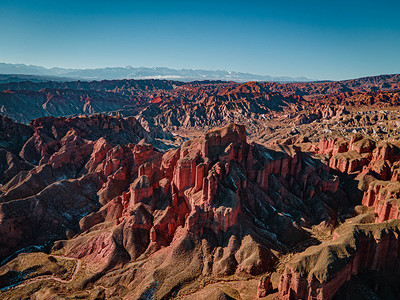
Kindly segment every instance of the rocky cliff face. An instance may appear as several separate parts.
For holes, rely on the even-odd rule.
[[[377,143],[361,134],[356,134],[348,141],[338,139],[327,141],[322,139],[317,150],[320,153],[328,155],[330,167],[344,173],[352,173],[356,174],[359,181],[359,188],[364,192],[362,200],[362,204],[369,207],[374,207],[378,217],[376,222],[382,222],[390,219],[394,219],[398,218],[398,208],[397,199],[400,194],[400,186],[398,180],[399,167],[398,162],[400,158],[400,150],[396,143],[389,143],[385,141],[381,141]]]
[[[399,244],[398,238],[400,222],[399,220],[393,220],[388,223],[353,225],[349,225],[335,232],[335,240],[324,243],[320,245],[311,247],[304,252],[295,256],[287,265],[279,285],[279,299],[332,299],[338,291],[340,287],[360,273],[364,272],[391,273],[394,277],[399,275],[398,263],[400,258],[398,254]]]
[[[334,232],[332,240],[310,248],[294,257],[286,266],[279,285],[279,299],[331,299],[340,294],[355,292],[347,287],[346,282],[350,282],[362,274],[375,274],[379,277],[389,273],[393,276],[398,276],[398,251],[399,209],[398,198],[400,194],[400,188],[397,176],[398,171],[399,149],[396,143],[389,143],[385,141],[375,141],[361,134],[355,134],[348,140],[340,138],[329,140],[321,140],[315,151],[326,156],[330,167],[339,171],[344,176],[351,174],[358,182],[358,188],[363,192],[362,201],[363,207],[361,215],[347,221],[345,225]],[[367,298],[366,293],[379,294],[381,289],[378,283],[373,290],[366,286],[360,292]],[[342,286],[346,287],[346,292],[340,292]],[[367,212],[368,207],[373,208]]]
[[[117,281],[118,294],[127,287],[137,286],[128,294],[138,298],[160,280],[155,291],[157,299],[167,296],[180,284],[197,276],[227,276],[235,274],[247,274],[253,276],[272,270],[278,259],[277,255],[310,238],[310,234],[304,228],[326,221],[336,225],[339,203],[334,199],[341,195],[338,178],[330,173],[322,162],[294,146],[278,145],[270,148],[254,143],[247,143],[245,126],[233,124],[208,132],[201,138],[186,141],[180,148],[163,153],[140,139],[150,139],[147,133],[135,119],[117,119],[110,117],[96,117],[67,119],[43,118],[31,122],[32,134],[22,147],[18,159],[26,164],[27,170],[4,182],[1,188],[1,254],[3,258],[26,245],[48,243],[50,235],[53,240],[66,239],[55,242],[52,252],[81,260],[94,271],[86,280],[108,286]],[[117,266],[135,263],[142,260],[146,267],[115,274],[113,269]],[[133,270],[139,274],[127,283],[124,278]],[[187,266],[187,257],[192,257],[193,263]],[[153,276],[153,270],[160,272],[156,280]]]
[[[27,245],[45,243],[55,238],[79,232],[78,222],[85,215],[99,208],[100,203],[106,203],[127,188],[130,174],[129,151],[132,152],[129,147],[113,146],[118,143],[124,144],[130,142],[138,143],[141,139],[150,138],[145,130],[133,119],[119,119],[102,116],[88,118],[59,119],[47,118],[35,120],[25,132],[16,131],[15,141],[24,140],[25,142],[20,151],[15,153],[2,149],[4,172],[1,177],[0,197],[1,215],[1,256],[6,256]],[[10,120],[7,129],[17,127]],[[32,136],[25,136],[26,132]]]

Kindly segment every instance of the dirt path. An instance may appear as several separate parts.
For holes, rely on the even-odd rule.
[[[80,259],[62,256],[52,255],[53,257],[66,260],[74,260],[76,263],[74,271],[70,279],[65,280],[60,278],[53,275],[44,275],[29,279],[17,284],[7,286],[0,289],[0,292],[16,288],[19,288],[36,282],[48,280],[53,280],[62,283],[67,284],[71,282],[72,281],[79,270],[81,266],[81,262]]]

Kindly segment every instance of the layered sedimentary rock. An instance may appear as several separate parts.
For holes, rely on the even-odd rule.
[[[288,84],[252,82],[243,83],[212,81],[199,81],[186,83],[166,80],[119,80],[83,82],[14,82],[0,85],[0,103],[3,99],[2,114],[21,122],[28,123],[31,119],[43,116],[89,115],[100,112],[123,117],[135,116],[148,132],[168,135],[166,129],[174,131],[179,134],[184,130],[203,132],[205,128],[210,129],[234,122],[245,124],[251,137],[271,139],[291,135],[291,130],[299,130],[310,136],[320,135],[322,130],[332,133],[335,138],[343,134],[342,130],[332,131],[331,127],[336,126],[339,119],[342,126],[380,135],[388,134],[387,128],[378,123],[391,118],[381,109],[389,109],[400,104],[400,98],[398,90],[400,80],[398,74],[363,78],[338,82],[286,83]],[[375,116],[363,111],[358,111],[362,107],[380,112]],[[329,126],[319,126],[321,122],[327,122]],[[369,126],[376,122],[378,126]]]
[[[134,120],[127,120],[101,116],[97,116],[90,118],[59,119],[51,118],[40,119],[30,123],[31,137],[27,138],[18,156],[3,150],[8,168],[1,177],[2,181],[0,198],[1,214],[1,256],[6,256],[19,248],[35,244],[45,244],[55,238],[65,236],[79,232],[78,222],[84,215],[97,210],[129,187],[128,183],[131,179],[131,165],[133,161],[133,153],[129,146],[112,146],[112,143],[138,142],[142,139],[148,137],[146,131]]]
[[[377,219],[376,222],[381,222],[392,219],[400,219],[399,208],[400,186],[400,181],[385,181],[375,180],[370,183],[363,197],[362,204],[366,206],[373,206],[377,215]]]
[[[302,253],[295,256],[287,265],[279,285],[279,299],[332,299],[343,284],[359,274],[365,272],[375,272],[385,274],[390,273],[394,276],[399,276],[398,266],[400,258],[398,252],[400,245],[399,237],[400,220],[393,220],[387,223],[356,225],[348,225],[335,233],[335,240],[311,247]]]
[[[298,243],[310,238],[310,233],[302,228],[326,221],[336,225],[338,202],[334,199],[342,195],[338,180],[321,161],[291,145],[276,145],[270,148],[254,143],[247,143],[245,126],[231,124],[223,128],[209,131],[204,137],[187,141],[179,148],[163,153],[140,139],[149,137],[136,121],[97,116],[90,118],[56,119],[40,119],[31,123],[33,134],[22,148],[21,157],[30,162],[30,170],[16,176],[2,186],[1,204],[2,252],[3,257],[30,243],[43,243],[47,233],[35,225],[44,222],[53,224],[50,229],[55,240],[69,238],[55,242],[52,251],[82,261],[91,267],[92,275],[86,278],[86,282],[97,282],[106,287],[116,280],[118,293],[129,287],[136,286],[127,295],[138,298],[155,284],[152,272],[158,269],[164,281],[154,291],[157,298],[167,296],[179,285],[198,276],[228,276],[234,274],[246,274],[256,276],[272,269],[277,261],[276,253],[283,253]],[[12,215],[8,206],[15,205],[19,196],[18,205],[32,211],[25,217],[36,235],[21,226],[17,215]],[[147,267],[133,268],[139,274],[126,283],[124,279],[130,272],[115,273],[116,266],[134,263],[139,258]],[[63,193],[76,188],[83,190],[67,202]],[[193,264],[187,265],[185,256],[193,258]],[[61,211],[70,215],[66,222]],[[75,208],[72,203],[79,203],[79,209]],[[176,265],[178,273],[170,270]],[[267,283],[263,289],[271,289]],[[47,181],[53,183],[46,188]],[[127,140],[133,143],[123,145]],[[164,267],[170,271],[163,273]],[[90,188],[84,186],[90,182]]]
[[[391,219],[396,219],[399,217],[397,200],[400,195],[400,186],[398,180],[400,152],[397,143],[393,144],[386,141],[382,141],[376,142],[360,134],[354,134],[349,141],[338,139],[327,141],[322,139],[318,146],[317,151],[329,157],[329,166],[344,173],[354,173],[358,174],[359,186],[363,193],[362,204],[369,207],[373,206],[377,214],[377,218],[376,222],[382,222]]]
[[[341,138],[320,141],[317,147],[313,148],[315,152],[324,154],[330,167],[340,172],[344,179],[349,173],[354,175],[358,183],[358,188],[363,193],[361,204],[364,205],[363,212],[370,206],[370,213],[348,220],[344,226],[334,232],[332,240],[310,248],[299,254],[289,261],[280,280],[279,291],[279,299],[330,299],[343,296],[347,293],[358,293],[345,282],[351,282],[360,276],[398,276],[399,272],[398,263],[399,258],[398,253],[399,242],[398,238],[399,224],[399,205],[400,187],[397,176],[398,170],[399,151],[397,142],[375,141],[357,132],[348,140]],[[357,291],[365,297],[382,293],[378,283],[374,288],[367,285]]]

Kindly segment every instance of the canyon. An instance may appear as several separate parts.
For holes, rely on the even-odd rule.
[[[400,76],[395,74],[335,82],[315,82],[293,83],[201,81],[185,82],[162,80],[116,80],[85,82],[10,82],[0,84],[0,184],[0,298],[10,299],[222,299],[348,299],[396,299],[399,292],[400,174]]]

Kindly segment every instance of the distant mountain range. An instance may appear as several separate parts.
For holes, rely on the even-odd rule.
[[[38,80],[47,78],[51,75],[51,80],[60,81],[65,81],[67,77],[73,80],[82,80],[89,81],[93,80],[132,79],[166,79],[184,81],[207,80],[218,80],[244,82],[249,81],[298,82],[307,82],[312,80],[305,77],[289,77],[285,76],[277,77],[266,75],[258,75],[247,73],[237,72],[233,72],[222,70],[203,70],[181,69],[180,70],[161,67],[147,68],[149,67],[113,67],[90,69],[67,69],[55,67],[53,68],[47,68],[39,66],[20,64],[0,63],[0,74],[19,74],[41,76]],[[63,77],[58,79],[57,77]]]
[[[0,84],[14,82],[14,83],[27,81],[35,83],[42,82],[54,81],[55,82],[66,82],[79,80],[69,77],[54,76],[42,75],[37,75],[15,74],[0,74]]]

